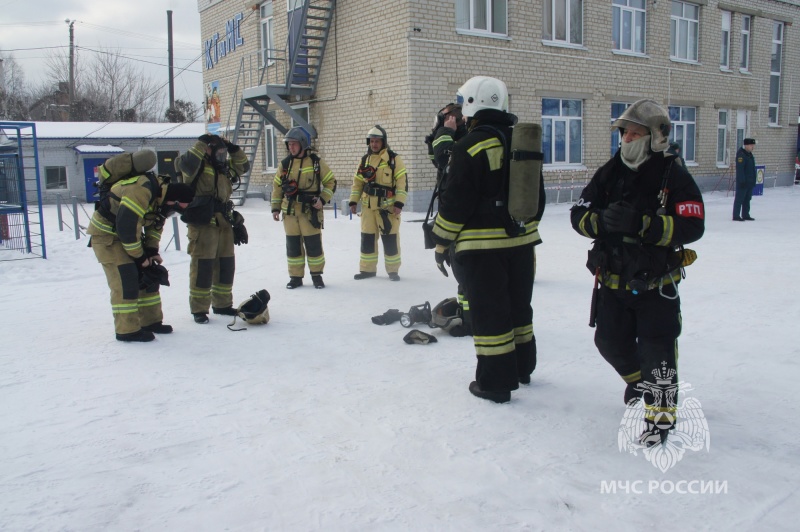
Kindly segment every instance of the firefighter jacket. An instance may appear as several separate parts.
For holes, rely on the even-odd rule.
[[[108,197],[107,215],[111,220],[101,214],[101,210],[96,210],[93,215],[87,233],[92,236],[113,235],[119,239],[124,249],[132,259],[140,259],[145,253],[145,249],[158,251],[164,219],[157,211],[162,199],[162,189],[155,180],[145,175],[141,175],[120,180],[111,187]]]
[[[442,126],[436,132],[432,144],[432,160],[437,169],[437,183],[441,188],[442,184],[442,180],[445,175],[453,144],[462,138],[466,133],[466,128],[462,125],[455,130]]]
[[[753,154],[742,147],[740,147],[737,152],[736,157],[736,182],[738,187],[754,187],[757,179],[755,164],[755,160]]]
[[[202,206],[209,203],[213,203],[212,214],[209,218],[209,223],[213,223],[230,226],[225,213],[230,210],[227,206],[233,191],[233,184],[238,182],[240,177],[249,171],[250,165],[246,155],[241,148],[230,154],[225,168],[216,168],[206,153],[207,143],[198,140],[192,148],[179,158],[178,167],[181,172],[181,181],[190,185],[195,189],[195,199],[188,209],[192,209],[195,205]]]
[[[297,203],[301,204],[301,210],[311,212],[302,205],[314,203],[317,197],[325,204],[330,203],[336,188],[336,181],[332,171],[327,164],[316,155],[305,150],[303,157],[286,157],[279,165],[273,183],[271,198],[271,212],[281,211],[285,214],[292,215],[296,214]]]
[[[655,153],[634,172],[622,162],[620,149],[614,157],[599,169],[585,188],[576,204],[571,209],[571,222],[574,229],[585,237],[595,239],[586,265],[593,274],[600,273],[603,284],[614,289],[631,290],[630,281],[635,279],[648,290],[654,288],[669,278],[676,283],[680,280],[683,255],[679,250],[683,245],[699,240],[704,232],[704,205],[700,191],[689,172],[670,156],[665,157],[662,152]],[[621,200],[632,205],[641,216],[642,228],[637,234],[627,235],[605,232],[602,223],[602,210]]]
[[[376,154],[370,152],[363,157],[354,177],[349,202],[353,204],[361,200],[363,209],[382,209],[391,213],[395,206],[402,209],[406,202],[408,193],[406,168],[401,158],[387,147]]]
[[[483,252],[541,243],[538,231],[538,225],[545,208],[544,182],[540,180],[538,215],[532,219],[520,221],[520,225],[513,223],[507,209],[508,165],[512,126],[515,121],[515,116],[501,111],[483,110],[476,113],[478,125],[471,128],[465,136],[453,145],[446,175],[443,180],[445,185],[439,196],[439,210],[433,228],[434,241],[445,246],[455,243],[455,254]]]

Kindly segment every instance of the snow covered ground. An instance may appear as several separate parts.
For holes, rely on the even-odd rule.
[[[590,242],[571,231],[567,205],[548,205],[542,225],[533,313],[540,360],[531,384],[513,393],[511,404],[499,405],[472,397],[467,389],[476,365],[470,338],[452,338],[440,329],[419,328],[438,336],[438,344],[405,345],[402,325],[375,326],[370,316],[455,295],[455,281],[438,274],[431,251],[424,251],[418,213],[406,213],[402,231],[402,282],[390,283],[381,265],[377,279],[353,281],[358,266],[359,220],[328,215],[324,237],[327,288],[288,290],[283,228],[271,220],[267,203],[251,199],[243,208],[251,244],[237,248],[236,303],[263,287],[271,291],[271,322],[239,333],[227,330],[228,318],[212,315],[210,325],[195,325],[188,309],[188,255],[171,247],[163,253],[173,286],[162,291],[166,321],[177,330],[146,345],[115,342],[105,278],[85,240],[57,230],[55,208],[45,207],[48,259],[0,262],[0,529],[7,530],[643,530],[795,530],[800,467],[797,386],[800,375],[800,306],[795,272],[800,264],[800,192],[781,187],[753,199],[753,223],[731,223],[731,197],[708,193],[706,237],[692,246],[700,256],[681,285],[684,327],[680,342],[680,379],[691,385],[709,426],[710,450],[690,451],[663,473],[640,452],[635,455],[618,450],[624,384],[596,352],[588,322],[592,278],[584,265]]]

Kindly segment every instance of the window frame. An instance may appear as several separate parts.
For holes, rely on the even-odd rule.
[[[269,122],[265,120],[264,129],[264,171],[267,173],[276,172],[280,159],[278,152],[278,135],[277,128]]]
[[[682,0],[672,0],[672,9],[670,15],[670,59],[676,61],[695,63],[699,63],[699,24],[701,19],[700,12],[700,5]],[[686,22],[685,49],[685,58],[681,54],[680,44],[679,40],[681,31],[682,22]],[[689,18],[686,14],[687,5],[697,9],[697,19]],[[675,15],[673,12],[678,4],[681,6],[681,15]],[[691,50],[692,38],[692,34],[694,47]],[[689,56],[693,50],[693,57]]]
[[[261,63],[262,67],[269,67],[275,63],[275,58],[271,52],[275,50],[274,45],[274,0],[266,0],[259,5],[259,13],[260,17],[259,24],[261,50]],[[266,16],[263,14],[268,3],[270,6],[270,14]]]
[[[771,57],[770,66],[770,82],[769,93],[768,116],[768,125],[775,126],[779,124],[780,101],[780,87],[782,76],[783,45],[784,39],[785,25],[782,21],[773,20],[772,43]],[[775,70],[775,63],[776,47],[777,49],[777,63],[778,71]],[[776,30],[780,27],[780,35],[776,38]]]
[[[749,60],[751,48],[752,26],[752,17],[749,15],[742,15],[742,21],[740,38],[740,72],[749,72],[749,66],[750,62]],[[747,29],[745,29],[745,22],[747,22]]]
[[[720,60],[720,68],[724,70],[730,70],[730,48],[731,42],[732,12],[724,10],[721,10],[721,37]]]
[[[543,165],[545,169],[568,168],[584,168],[583,149],[583,139],[584,135],[583,118],[585,103],[583,99],[550,97],[552,98],[542,98],[541,104],[542,116],[542,148],[544,155]],[[563,147],[564,153],[564,160],[554,161],[559,145],[556,139],[557,124],[563,124],[564,143]],[[577,139],[578,161],[571,161],[574,144],[571,137],[574,122],[579,126],[579,138]],[[580,112],[579,116],[564,114],[567,102],[578,102],[580,106]],[[545,114],[545,106],[547,101],[558,101],[559,115]],[[547,122],[551,122],[550,127],[547,126]]]
[[[716,162],[717,167],[729,167],[728,138],[728,131],[730,120],[730,111],[727,109],[718,109],[717,134],[717,139]],[[720,153],[722,153],[722,157],[720,159]]]
[[[45,190],[64,190],[68,189],[68,178],[66,166],[45,166]],[[51,171],[53,170],[57,170],[59,175],[56,178],[56,182],[52,184]]]
[[[619,102],[611,102],[611,123],[618,119],[627,108],[630,107],[631,103]],[[611,156],[615,155],[621,144],[621,139],[620,130],[617,128],[611,128]],[[615,114],[615,110],[619,112]]]
[[[504,38],[508,38],[508,0],[455,0],[456,28],[456,33],[487,37]],[[485,11],[483,14],[486,28],[476,27],[475,2],[484,2],[485,6]],[[502,31],[495,31],[497,24],[501,21],[496,21],[495,10],[501,8],[503,12]]]
[[[697,122],[698,108],[694,106],[676,106],[668,106],[669,117],[672,123],[672,128],[670,132],[670,142],[678,142],[684,159],[687,163],[695,163],[697,143]],[[692,121],[686,116],[691,109],[694,118]],[[687,146],[687,139],[691,138],[691,145]],[[681,136],[677,137],[680,130]],[[677,110],[677,118],[674,116]]]
[[[646,51],[646,43],[647,11],[646,1],[641,3],[645,7],[641,8],[630,5],[631,0],[613,0],[612,7],[612,34],[613,50],[617,52],[626,54],[645,55]],[[631,44],[631,48],[627,49],[622,47],[624,40],[622,33],[624,26],[623,22],[625,13],[630,13],[632,23],[630,27],[630,33],[629,37]],[[637,50],[636,34],[638,30],[641,34],[640,50]],[[637,13],[641,13],[642,17],[641,24],[641,28],[638,28],[637,21]],[[624,5],[616,3],[622,1],[626,2]],[[618,39],[617,33],[617,29],[620,34]]]
[[[563,0],[566,11],[564,15],[564,38],[558,38],[555,36],[558,30],[557,25],[556,3],[562,0],[544,0],[543,5],[544,9],[542,19],[542,38],[544,42],[562,46],[575,47],[583,47],[583,26],[584,0]],[[579,4],[578,8],[580,11],[578,18],[580,24],[578,30],[577,40],[573,41],[572,29],[573,15],[573,3]]]

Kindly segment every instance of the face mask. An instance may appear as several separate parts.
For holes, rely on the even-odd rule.
[[[621,158],[624,164],[632,170],[636,171],[643,163],[649,159],[650,155],[650,135],[646,135],[635,140],[627,143],[623,141],[621,149]]]

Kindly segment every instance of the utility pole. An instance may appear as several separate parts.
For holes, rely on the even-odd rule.
[[[169,102],[169,108],[173,109],[175,104],[174,91],[174,81],[173,58],[173,42],[172,19],[172,10],[167,10],[168,36],[168,62]]]
[[[72,119],[72,111],[74,100],[74,91],[75,87],[74,82],[74,26],[75,20],[66,19],[65,21],[69,26],[69,39],[70,43],[69,48],[69,111],[68,115],[70,120]]]

